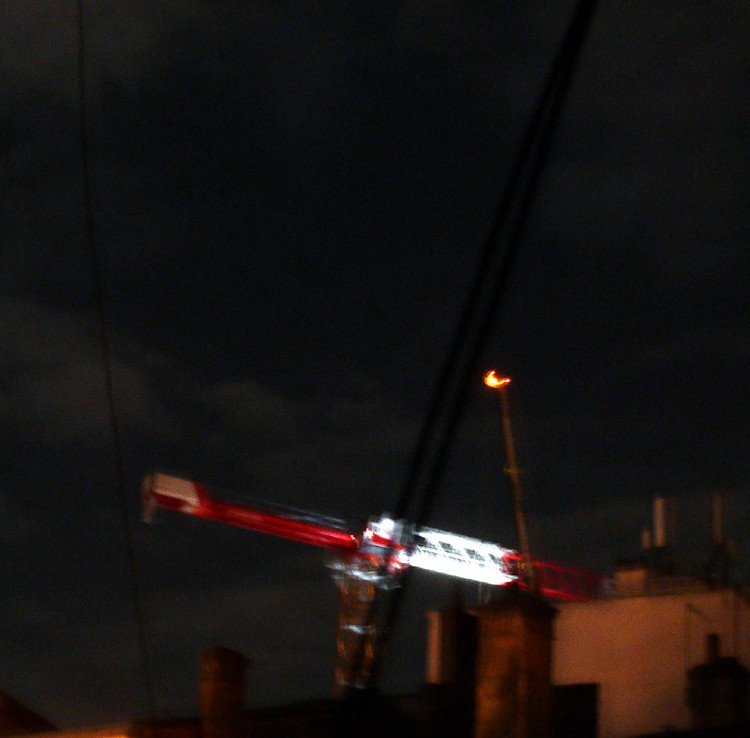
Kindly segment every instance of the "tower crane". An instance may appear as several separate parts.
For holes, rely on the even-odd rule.
[[[202,484],[160,472],[145,476],[142,486],[143,518],[149,522],[159,507],[323,548],[329,552],[328,563],[341,594],[337,643],[336,685],[340,688],[367,684],[377,634],[367,615],[378,590],[397,586],[399,576],[411,567],[500,587],[515,583],[522,588],[527,587],[523,572],[524,557],[515,550],[470,537],[427,527],[416,527],[403,520],[395,520],[387,513],[369,519],[363,528],[340,519],[270,503],[230,503]],[[555,563],[534,561],[537,592],[552,599],[572,601],[585,601],[599,597],[602,577],[579,569]],[[350,677],[352,663],[361,660],[358,677]],[[358,654],[364,639],[363,656]]]

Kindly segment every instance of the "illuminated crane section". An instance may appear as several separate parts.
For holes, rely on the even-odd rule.
[[[517,574],[513,574],[507,562],[507,556],[518,556],[515,551],[490,543],[430,528],[422,528],[415,534],[412,548],[408,557],[409,566],[487,584],[502,586],[518,579]]]

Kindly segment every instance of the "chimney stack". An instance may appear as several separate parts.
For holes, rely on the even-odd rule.
[[[241,734],[242,718],[244,707],[243,699],[245,680],[245,674],[249,661],[239,653],[223,648],[214,648],[200,655],[199,694],[199,714],[202,726],[203,738],[237,738]]]
[[[477,610],[478,626],[478,650],[476,674],[476,698],[474,738],[547,738],[551,735],[552,703],[552,648],[554,608],[539,597],[521,591],[500,601],[491,602]]]

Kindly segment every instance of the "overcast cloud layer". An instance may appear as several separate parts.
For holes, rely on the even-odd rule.
[[[173,514],[151,528],[139,523],[139,480],[149,468],[164,468],[249,496],[359,520],[392,507],[507,171],[574,3],[354,2],[85,2],[87,115],[96,247],[100,261],[129,505],[160,714],[193,714],[198,652],[212,644],[235,648],[255,658],[248,703],[256,705],[327,695],[331,687],[336,597],[317,550]],[[497,407],[480,385],[481,370],[494,366],[514,377],[511,394],[534,549],[539,556],[608,571],[615,559],[634,555],[655,493],[676,499],[677,557],[688,571],[700,571],[708,544],[710,493],[727,492],[737,581],[747,582],[750,313],[747,203],[750,199],[750,11],[743,2],[602,0],[570,96],[511,286],[478,373],[431,525],[515,546],[508,492],[503,483]],[[0,7],[0,339],[0,535],[3,583],[0,687],[63,727],[142,717],[146,708],[117,490],[82,189],[75,2],[10,2]],[[447,599],[450,583],[422,573],[414,579],[386,670],[386,688],[414,690],[422,678],[424,608]]]

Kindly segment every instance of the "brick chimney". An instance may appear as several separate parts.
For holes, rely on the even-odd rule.
[[[249,663],[248,659],[236,652],[223,648],[213,648],[201,654],[199,674],[199,715],[201,722],[203,738],[239,738],[242,731],[242,718],[244,710],[243,700],[246,670]]]
[[[548,738],[551,728],[551,701],[552,695],[551,666],[552,626],[555,609],[540,598],[523,592],[519,592],[500,601],[491,602],[477,610],[479,631],[478,644],[475,738]]]

